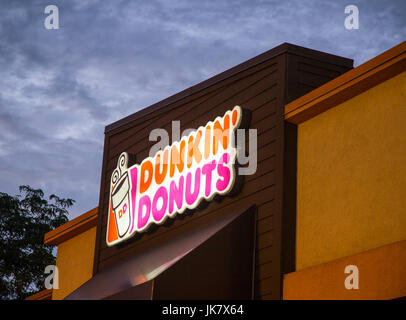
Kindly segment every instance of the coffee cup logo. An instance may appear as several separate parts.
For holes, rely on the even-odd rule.
[[[117,226],[118,234],[120,238],[124,237],[127,233],[131,224],[132,214],[131,216],[130,197],[130,180],[129,175],[127,169],[128,161],[128,157],[127,153],[122,153],[118,160],[117,168],[113,172],[111,180],[112,189],[111,190],[111,195],[110,199],[112,208],[114,213]]]

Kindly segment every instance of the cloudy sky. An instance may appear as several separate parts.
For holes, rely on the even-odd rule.
[[[335,0],[295,1],[213,0],[157,1],[153,0],[133,1],[73,0],[2,0],[0,7],[0,191],[17,195],[19,185],[26,184],[43,189],[47,195],[52,193],[77,200],[70,213],[70,219],[98,205],[98,200],[105,126],[119,119],[285,42],[291,43],[355,59],[356,66],[406,39],[406,0],[339,1]],[[349,4],[357,4],[360,16],[359,30],[347,30],[344,26],[344,7]],[[55,4],[59,9],[59,30],[47,30],[44,26],[45,6]]]

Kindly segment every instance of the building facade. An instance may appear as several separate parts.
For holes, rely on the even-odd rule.
[[[406,266],[406,201],[403,195],[406,185],[406,75],[406,43],[404,42],[354,69],[350,59],[289,44],[283,44],[239,65],[112,124],[106,126],[101,179],[99,206],[44,236],[45,243],[58,246],[59,289],[52,290],[52,299],[392,299],[406,297],[406,278],[402,271]],[[219,183],[229,178],[230,186],[210,193],[207,170],[192,163],[211,159],[208,152],[200,157],[186,146],[208,134],[214,150],[232,151],[231,137],[238,128],[244,128],[247,134],[243,137],[248,155],[256,150],[255,162],[226,167],[227,175],[218,161]],[[157,156],[166,157],[164,152],[150,155],[156,141],[149,135],[156,129],[165,129],[171,139],[163,145],[169,158],[176,152],[186,163],[168,163],[168,177],[179,180],[168,181],[168,188],[160,187],[166,183],[157,173],[164,167]],[[203,189],[205,184],[196,182],[199,175],[206,177],[206,194],[185,206],[188,183]],[[216,124],[230,140],[215,139],[214,129]],[[179,132],[192,128],[194,133],[178,135],[172,121],[179,121]],[[252,174],[238,176],[243,167],[257,167]],[[255,136],[248,135],[248,129],[255,130]],[[166,212],[158,203],[170,206]],[[352,288],[345,284],[351,276]],[[180,193],[185,199],[176,198]]]

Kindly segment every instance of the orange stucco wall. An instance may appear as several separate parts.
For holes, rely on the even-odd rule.
[[[317,300],[330,299],[338,300],[344,299],[348,300],[365,299],[393,299],[406,297],[406,275],[405,271],[406,261],[406,240],[405,240],[374,249],[352,256],[343,258],[295,272],[284,275],[283,288],[283,299],[290,300]],[[345,281],[348,276],[353,277],[353,272],[347,273],[344,272],[349,265],[358,267],[358,289],[352,289],[348,290],[345,285]]]
[[[299,125],[298,130],[297,227],[297,242],[296,265],[297,270],[327,262],[406,239],[406,71]]]
[[[92,277],[94,253],[96,234],[96,226],[58,245],[57,258],[56,263],[59,273],[59,289],[53,289],[52,300],[58,300],[62,299],[80,286]]]

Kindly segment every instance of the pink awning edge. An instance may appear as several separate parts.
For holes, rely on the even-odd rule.
[[[73,292],[64,298],[64,300],[96,300],[106,298],[147,282],[152,280],[169,268],[174,264],[222,229],[243,213],[247,211],[248,207],[227,215],[219,215],[214,219],[208,219],[205,217],[198,218],[209,220],[207,223],[200,223],[189,229],[189,230],[174,238],[172,233],[170,240],[165,240],[165,235],[161,236],[162,240],[151,248],[140,253],[113,266],[107,268],[101,271]]]

